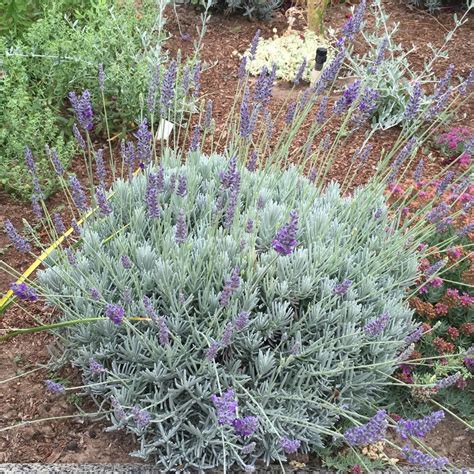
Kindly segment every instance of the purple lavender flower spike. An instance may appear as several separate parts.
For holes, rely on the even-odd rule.
[[[319,125],[320,124],[324,123],[326,114],[327,107],[329,99],[328,96],[324,96],[321,100],[318,111],[316,115],[316,121]]]
[[[77,124],[73,124],[73,129],[72,127],[73,133],[73,134],[77,143],[82,150],[86,150],[86,143],[82,135],[77,126]]]
[[[235,397],[235,392],[231,389],[227,389],[220,397],[215,394],[211,395],[210,398],[216,409],[218,421],[220,425],[231,424],[236,418],[236,414],[238,405],[238,401]]]
[[[246,311],[242,311],[236,318],[234,321],[234,327],[236,331],[240,331],[242,330],[248,325],[250,313]]]
[[[186,218],[183,210],[180,210],[177,219],[175,233],[175,240],[177,244],[182,244],[186,241],[187,237],[187,231]]]
[[[442,220],[449,214],[450,210],[450,208],[448,204],[447,204],[443,201],[437,206],[428,212],[426,216],[427,221],[431,223],[436,223]]]
[[[301,441],[296,439],[292,439],[285,437],[284,437],[280,439],[280,445],[286,454],[293,454],[297,452],[301,445]]]
[[[136,153],[137,160],[141,163],[148,164],[151,159],[151,149],[152,135],[148,128],[147,118],[145,118],[140,124],[136,133],[135,136],[137,140]]]
[[[240,175],[237,169],[237,156],[233,156],[228,162],[227,168],[225,172],[220,172],[219,176],[221,184],[224,189],[228,189],[234,187],[240,180]]]
[[[247,69],[247,57],[245,56],[243,56],[240,63],[238,73],[238,78],[240,82],[246,75]]]
[[[99,87],[102,92],[104,92],[105,86],[105,75],[102,62],[98,66],[98,79]]]
[[[447,90],[449,87],[454,69],[454,65],[450,64],[447,68],[444,75],[441,79],[436,86],[433,96],[433,99],[437,99],[441,97]]]
[[[65,234],[66,230],[64,223],[60,214],[59,213],[55,213],[53,216],[53,220],[56,231],[58,235],[60,235]]]
[[[301,82],[302,78],[307,66],[307,60],[308,59],[304,58],[298,69],[294,79],[293,82],[296,86],[297,85]]]
[[[93,126],[93,111],[92,109],[90,92],[87,90],[85,90],[79,98],[74,92],[69,92],[69,98],[78,122],[84,130],[88,131],[92,130]]]
[[[437,426],[437,424],[443,420],[445,415],[441,409],[440,411],[436,411],[420,419],[400,419],[397,423],[396,431],[403,439],[407,439],[411,436],[421,437],[425,437],[431,430]]]
[[[198,61],[193,68],[193,80],[194,88],[193,95],[194,97],[198,97],[200,92],[201,84],[201,62]]]
[[[425,115],[425,120],[431,120],[439,115],[445,108],[450,98],[452,93],[452,89],[450,87],[445,93],[440,96],[428,110]]]
[[[187,192],[187,180],[185,175],[180,175],[178,178],[178,185],[176,190],[176,194],[179,196],[183,197],[186,196]]]
[[[133,264],[129,257],[127,255],[123,255],[120,257],[120,261],[124,269],[128,270],[132,268]]]
[[[275,251],[281,255],[288,255],[294,252],[297,245],[297,240],[296,240],[298,228],[298,214],[296,210],[290,211],[290,221],[282,226],[277,232],[272,242],[272,246]]]
[[[467,237],[470,233],[474,232],[474,222],[471,222],[462,227],[457,233],[459,236],[463,237]]]
[[[200,145],[201,137],[201,126],[197,123],[193,128],[193,130],[189,147],[189,152],[194,152],[198,150]]]
[[[360,162],[364,163],[367,159],[371,152],[373,148],[373,145],[369,144],[367,145],[361,149],[358,150],[357,155],[358,158]]]
[[[407,121],[412,121],[416,116],[419,110],[421,99],[422,91],[420,83],[416,82],[414,86],[413,91],[411,95],[405,110],[404,115],[404,119]]]
[[[157,175],[152,173],[149,173],[146,191],[146,200],[148,213],[149,217],[155,219],[160,217],[161,212],[158,200]]]
[[[256,447],[256,443],[254,442],[252,442],[248,444],[243,446],[241,452],[246,455],[249,454],[250,454],[254,451]]]
[[[54,394],[58,394],[63,393],[65,392],[65,388],[63,384],[55,382],[51,380],[45,380],[45,384],[48,391]]]
[[[31,246],[26,239],[19,234],[14,226],[9,219],[6,219],[4,223],[5,230],[11,242],[17,251],[22,253],[26,253],[31,251]]]
[[[250,52],[249,56],[250,60],[254,60],[258,46],[259,41],[261,33],[261,31],[262,30],[258,29],[255,34],[252,40],[250,48]]]
[[[92,375],[98,375],[105,372],[106,370],[102,364],[98,362],[93,358],[89,358],[89,369]]]
[[[97,204],[100,210],[101,215],[104,216],[110,215],[112,213],[112,209],[108,202],[105,190],[102,186],[97,186],[95,196]]]
[[[461,373],[457,371],[457,373],[448,376],[443,378],[443,379],[438,380],[435,385],[435,388],[439,390],[447,388],[455,384],[461,377]]]
[[[428,277],[433,275],[439,272],[439,270],[447,263],[443,260],[439,260],[432,265],[426,270],[425,271],[425,275]]]
[[[233,270],[229,279],[225,281],[223,290],[220,294],[219,298],[219,302],[222,307],[224,307],[228,305],[230,301],[230,298],[234,291],[236,291],[240,286],[240,271],[239,267],[235,267]]]
[[[143,302],[145,309],[146,315],[150,317],[152,320],[156,321],[158,320],[158,316],[153,306],[153,304],[150,298],[146,296],[143,297]]]
[[[106,175],[106,171],[103,156],[104,151],[105,150],[101,149],[94,154],[95,155],[96,165],[96,172],[97,178],[101,186],[105,188]]]
[[[379,97],[379,93],[375,90],[367,86],[360,95],[360,99],[358,107],[356,112],[352,119],[357,125],[361,125],[364,121],[369,119],[373,114],[377,108],[378,104]]]
[[[248,171],[252,172],[256,171],[257,165],[258,155],[256,151],[254,150],[253,149],[247,162],[246,167]]]
[[[352,83],[346,87],[341,98],[337,101],[334,107],[335,113],[339,114],[347,109],[355,102],[359,95],[361,82],[360,80],[357,80]]]
[[[75,219],[72,219],[71,224],[71,226],[73,230],[75,235],[77,236],[81,236],[82,232],[82,231],[78,223]]]
[[[217,355],[217,353],[220,348],[220,343],[217,341],[212,341],[209,347],[206,351],[206,359],[209,361],[214,361]]]
[[[254,228],[254,221],[252,219],[248,219],[246,226],[246,232],[248,233],[252,233]]]
[[[352,284],[351,280],[346,278],[340,283],[336,284],[336,285],[333,290],[333,294],[340,296],[345,295]]]
[[[226,326],[220,342],[220,346],[224,348],[230,345],[232,339],[234,328],[233,324],[229,321]]]
[[[127,287],[123,289],[122,295],[122,299],[125,305],[130,305],[132,304],[132,292],[130,288]]]
[[[36,217],[40,220],[43,218],[43,211],[41,206],[39,203],[38,198],[34,193],[31,198],[32,206],[33,213],[34,213]]]
[[[287,125],[290,125],[293,121],[295,115],[296,109],[296,102],[291,102],[293,103],[290,103],[285,114],[284,120]]]
[[[233,422],[233,426],[236,434],[244,438],[252,436],[257,430],[259,426],[259,421],[257,417],[253,416],[245,416],[247,417],[235,419]]]
[[[177,72],[177,63],[173,59],[164,73],[160,99],[161,103],[161,113],[163,117],[167,117],[172,106],[174,95],[175,84]]]
[[[169,191],[172,192],[175,190],[176,180],[176,174],[174,173],[173,172],[170,176],[169,181]]]
[[[421,158],[417,165],[413,175],[413,178],[417,183],[421,181],[424,169],[424,160],[422,159]]]
[[[415,344],[413,343],[411,343],[407,348],[398,355],[398,362],[404,362],[410,358],[413,353],[415,349]]]
[[[158,318],[159,339],[161,346],[165,346],[169,344],[169,330],[167,325],[166,320],[163,316]]]
[[[125,314],[125,311],[123,307],[117,304],[107,303],[106,305],[105,314],[115,325],[119,326],[122,322],[124,318]]]
[[[181,82],[184,95],[185,96],[187,96],[190,88],[191,75],[191,71],[189,65],[186,65],[184,68],[182,78],[182,82]]]
[[[14,294],[16,296],[22,300],[32,302],[37,300],[38,296],[34,288],[30,287],[26,283],[22,282],[23,283],[11,283],[10,288]]]
[[[245,87],[244,93],[242,98],[242,102],[240,108],[240,136],[245,139],[248,139],[251,134],[251,126],[250,122],[251,118],[250,114],[249,101],[250,95],[248,87]]]
[[[355,10],[353,15],[349,19],[343,26],[342,29],[343,34],[349,39],[351,39],[359,32],[361,28],[366,6],[365,0],[362,0],[359,4]]]
[[[379,410],[374,417],[370,419],[368,423],[355,427],[349,429],[345,431],[344,436],[345,439],[350,446],[363,446],[376,443],[384,438],[388,424],[387,419],[386,420],[387,414],[385,410]]]
[[[91,297],[94,301],[98,301],[101,299],[101,295],[98,289],[96,288],[90,288],[89,292]]]
[[[52,149],[49,155],[55,172],[57,176],[62,176],[64,173],[64,168],[60,160],[57,152],[56,149]]]
[[[459,87],[459,92],[461,96],[467,95],[466,94],[468,89],[471,88],[474,83],[474,68],[472,68],[467,78],[463,81]]]
[[[440,196],[444,193],[449,186],[454,176],[454,172],[452,171],[448,171],[443,178],[439,184],[436,190],[437,195]]]
[[[151,420],[151,416],[149,412],[140,408],[136,406],[132,408],[132,415],[136,424],[138,428],[142,429],[146,427],[150,424]]]
[[[212,100],[208,99],[206,104],[206,108],[204,118],[204,128],[206,129],[210,129],[212,124],[212,120],[213,102]]]
[[[363,329],[366,336],[370,337],[374,337],[382,333],[386,327],[389,321],[390,317],[389,313],[384,313],[378,317],[367,322]]]
[[[32,152],[30,148],[26,146],[24,150],[24,152],[25,162],[28,170],[32,176],[36,176],[36,166]]]
[[[423,334],[423,328],[424,327],[420,326],[418,328],[409,335],[407,336],[405,340],[406,344],[410,345],[410,344],[418,342],[421,338]]]
[[[336,79],[336,77],[342,65],[346,55],[346,51],[343,47],[337,54],[328,66],[324,68],[320,78],[314,87],[316,94],[321,92]]]
[[[448,459],[446,457],[442,457],[436,458],[422,452],[423,451],[411,448],[408,444],[402,448],[402,452],[404,457],[409,463],[420,466],[427,469],[432,470],[442,470],[445,465],[449,463]]]
[[[71,188],[72,196],[75,205],[77,209],[81,212],[85,212],[87,209],[87,204],[85,195],[81,185],[79,181],[76,176],[70,176],[69,180]]]
[[[371,68],[371,72],[375,72],[376,68],[382,63],[385,57],[386,47],[387,49],[388,43],[388,39],[389,38],[385,37],[380,45],[378,51],[377,49],[377,54],[375,59],[373,67]]]
[[[412,154],[415,148],[417,141],[415,137],[411,137],[408,141],[391,164],[390,166],[392,170],[388,178],[388,183],[393,183],[401,166],[406,159]]]
[[[231,228],[233,223],[235,212],[237,208],[239,201],[240,184],[238,180],[231,188],[231,193],[224,220],[223,224],[224,228],[228,229]]]

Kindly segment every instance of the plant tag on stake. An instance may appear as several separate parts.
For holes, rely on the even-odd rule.
[[[164,119],[161,119],[156,134],[156,138],[160,140],[164,140],[167,141],[170,135],[174,128],[174,124]]]

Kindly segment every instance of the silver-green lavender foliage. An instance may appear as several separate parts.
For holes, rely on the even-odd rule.
[[[148,315],[143,299],[149,297],[158,316],[165,319],[169,333],[169,344],[161,345],[159,325],[152,320],[124,322],[118,326],[108,320],[73,326],[62,333],[66,359],[82,369],[89,391],[109,414],[113,428],[126,427],[138,436],[141,444],[135,455],[154,459],[162,469],[204,469],[236,463],[243,466],[256,460],[285,459],[279,442],[283,436],[300,440],[303,453],[322,446],[328,433],[334,433],[343,410],[357,410],[379,397],[389,374],[393,372],[398,354],[405,348],[404,338],[412,331],[412,315],[402,297],[416,275],[416,258],[405,236],[390,223],[382,195],[370,186],[354,193],[353,197],[341,197],[337,183],[321,192],[295,169],[256,171],[240,170],[240,191],[232,225],[225,229],[222,224],[230,201],[230,192],[222,186],[220,175],[227,170],[228,161],[220,156],[205,157],[193,152],[185,163],[169,154],[163,159],[165,187],[159,195],[160,218],[150,219],[146,204],[147,170],[128,182],[116,181],[110,201],[112,214],[87,221],[72,265],[61,250],[49,258],[48,268],[39,274],[39,282],[49,302],[62,310],[64,320],[105,316],[105,303],[115,303],[124,306],[126,317]],[[259,418],[259,427],[254,435],[244,440],[228,425],[219,425],[210,395],[233,387],[239,401],[239,417],[253,415]],[[281,256],[271,247],[273,237],[295,208],[299,213],[298,247],[291,255]],[[250,312],[247,326],[233,332],[229,345],[220,348],[213,362],[205,356],[212,342],[222,340],[226,326],[243,311]],[[240,267],[241,282],[226,307],[220,307],[220,295],[234,268]],[[365,323],[387,312],[390,320],[381,334],[370,338],[363,332]],[[187,236],[183,244],[176,243],[176,224],[181,211],[186,217]],[[187,193],[181,197],[169,188],[175,176],[187,177]],[[151,421],[145,428],[137,424],[136,407],[151,413]],[[352,281],[346,294],[336,295],[333,289],[346,278]],[[106,372],[91,373],[90,359],[103,364]],[[256,449],[248,455],[243,447],[254,441]],[[91,297],[90,287],[101,293],[98,302]],[[125,254],[132,262],[131,268],[120,263]]]

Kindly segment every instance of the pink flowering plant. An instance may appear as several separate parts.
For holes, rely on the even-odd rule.
[[[441,134],[435,141],[436,145],[440,148],[441,152],[447,157],[448,162],[454,161],[461,166],[466,167],[470,165],[474,151],[474,130],[463,126],[460,126],[452,128],[446,132]]]

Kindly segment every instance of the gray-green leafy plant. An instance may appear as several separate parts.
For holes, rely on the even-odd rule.
[[[297,169],[249,172],[218,156],[205,157],[193,152],[183,165],[179,157],[165,156],[163,163],[163,188],[158,197],[160,217],[149,218],[149,185],[158,168],[150,169],[128,182],[118,181],[111,190],[111,214],[90,220],[84,227],[73,264],[62,251],[53,255],[38,280],[48,301],[62,310],[64,321],[105,316],[108,303],[122,306],[126,315],[149,318],[141,323],[116,325],[108,319],[93,325],[77,325],[63,333],[66,360],[81,368],[92,395],[113,404],[111,419],[114,428],[126,427],[138,435],[141,443],[135,455],[152,458],[164,469],[201,469],[237,463],[244,467],[258,457],[267,461],[285,458],[279,443],[284,436],[301,440],[304,453],[322,446],[327,435],[340,436],[335,430],[341,409],[357,412],[368,400],[376,400],[405,345],[404,338],[412,331],[411,312],[403,300],[404,293],[416,275],[416,257],[407,236],[390,222],[379,185],[373,185],[345,199],[335,183],[322,194]],[[219,425],[210,396],[231,387],[237,392],[240,416],[251,415],[259,418],[259,428],[250,438],[239,437],[231,427]],[[279,255],[272,247],[273,238],[295,208],[299,216],[296,251],[289,255]],[[377,338],[364,333],[366,323],[386,312],[390,315],[390,323]],[[222,304],[226,285],[237,267],[241,279],[226,304]],[[152,415],[146,427],[139,426],[134,406]],[[233,204],[233,187],[227,187],[227,180],[241,181],[238,202]],[[91,358],[105,367],[99,376],[91,374]],[[186,195],[175,190],[175,180],[186,180]],[[248,314],[248,323],[239,329],[237,321],[244,311]],[[215,359],[208,355],[216,341],[221,341]],[[337,290],[346,278],[352,282],[345,293]],[[245,455],[245,445],[255,441],[255,452]],[[185,216],[185,233],[180,240],[180,216]],[[162,343],[163,323],[169,333],[169,341]],[[96,302],[91,294],[91,288],[101,296]],[[124,269],[123,255],[132,261]],[[232,205],[236,211],[229,224]]]
[[[460,26],[465,22],[472,5],[468,9],[461,19],[454,17],[455,25],[453,29],[445,35],[445,40],[440,48],[431,47],[432,56],[426,59],[424,66],[421,70],[415,70],[411,64],[410,57],[416,47],[398,43],[395,37],[400,24],[390,22],[390,16],[383,7],[380,1],[376,0],[369,9],[373,18],[374,28],[370,32],[363,28],[361,32],[361,37],[367,48],[367,53],[348,55],[347,62],[350,72],[350,76],[363,81],[365,85],[376,91],[379,96],[377,108],[373,116],[373,125],[379,128],[386,129],[406,122],[405,111],[416,86],[421,86],[425,93],[421,95],[420,106],[425,109],[438,101],[439,97],[427,93],[438,81],[433,66],[439,58],[447,58],[446,46]]]

